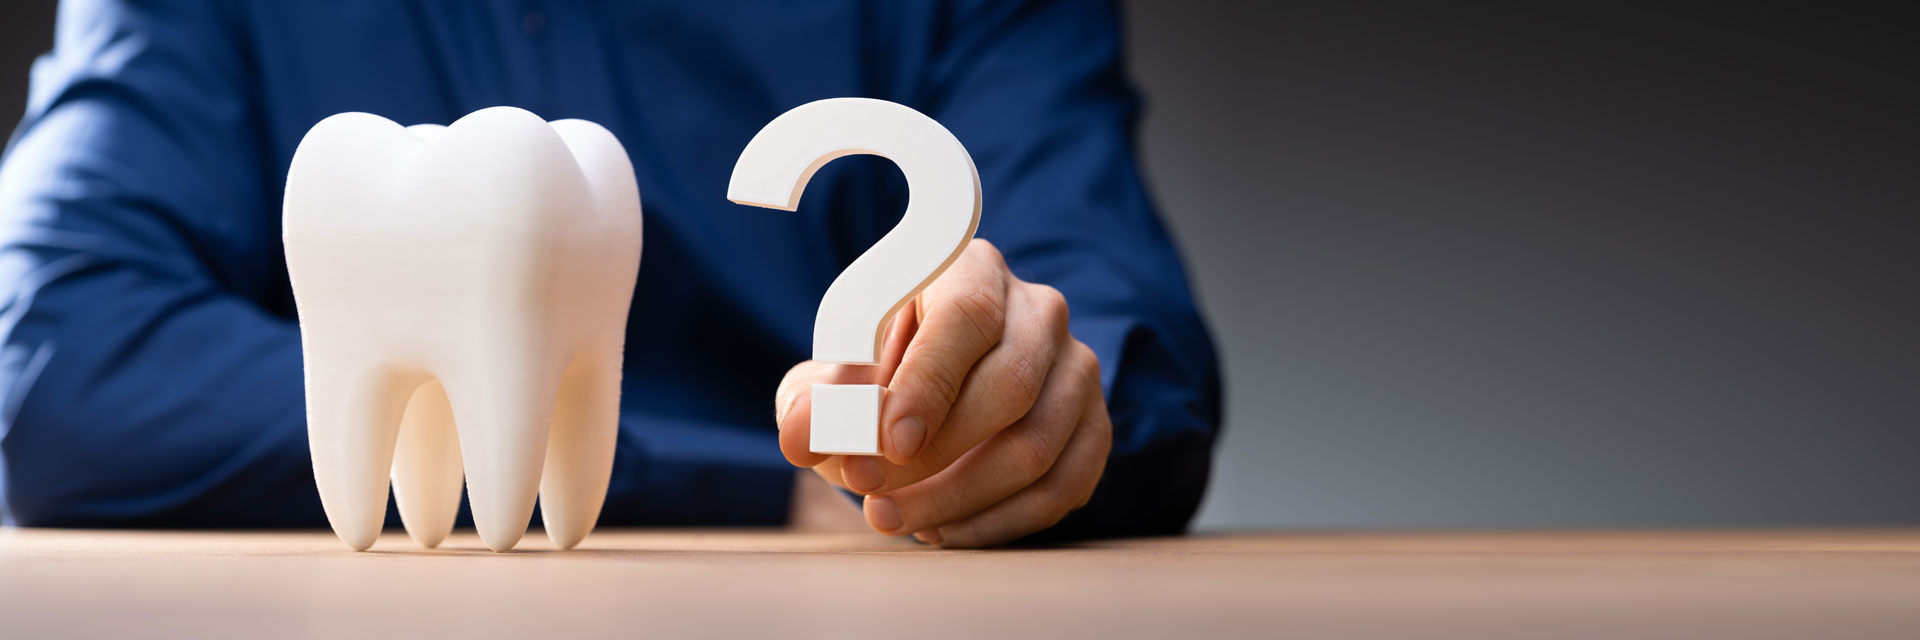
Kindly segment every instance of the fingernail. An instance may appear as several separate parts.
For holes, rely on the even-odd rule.
[[[938,545],[944,542],[944,539],[938,530],[927,530],[914,534],[915,538],[926,544]]]
[[[897,531],[905,526],[904,519],[898,507],[891,498],[884,496],[869,496],[865,502],[865,515],[868,522],[875,529],[889,535],[895,535]]]
[[[874,493],[882,488],[885,478],[876,458],[868,456],[846,456],[842,463],[843,480],[849,489],[862,494]]]
[[[914,416],[909,416],[894,423],[891,432],[891,439],[892,449],[901,460],[911,459],[918,453],[922,446],[927,430],[924,421]]]

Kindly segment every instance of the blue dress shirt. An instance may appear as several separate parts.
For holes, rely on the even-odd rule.
[[[999,245],[1018,276],[1058,287],[1072,305],[1071,332],[1097,350],[1116,434],[1108,470],[1092,502],[1053,530],[1061,536],[1175,532],[1185,527],[1201,496],[1219,423],[1218,365],[1177,256],[1142,187],[1131,134],[1140,106],[1124,75],[1121,28],[1114,7],[1103,1],[926,2],[823,0],[793,3],[552,1],[109,2],[67,1],[59,13],[55,48],[34,65],[28,110],[0,166],[0,475],[6,523],[55,526],[304,526],[324,523],[308,461],[298,329],[280,242],[280,203],[290,157],[305,131],[328,114],[362,110],[405,123],[447,123],[484,106],[517,105],[548,119],[583,118],[607,126],[631,153],[647,216],[645,252],[631,312],[616,466],[602,524],[777,524],[786,521],[793,471],[778,451],[770,401],[782,373],[809,354],[813,311],[829,282],[898,220],[907,194],[897,170],[880,158],[835,160],[815,177],[797,214],[730,204],[725,186],[737,153],[761,126],[790,107],[821,98],[863,95],[907,104],[943,122],[971,151],[986,197],[978,235]]]

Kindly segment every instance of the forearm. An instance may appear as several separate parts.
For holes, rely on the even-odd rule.
[[[313,524],[322,521],[305,459],[298,339],[291,324],[268,316],[247,303],[203,288],[173,284],[129,266],[89,261],[83,254],[52,255],[18,282],[10,314],[17,320],[3,331],[7,357],[0,365],[8,413],[4,441],[6,503],[14,524],[42,526],[284,526]],[[15,245],[5,255],[18,258],[26,251]]]

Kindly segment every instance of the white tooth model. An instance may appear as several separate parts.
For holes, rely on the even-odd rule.
[[[458,510],[463,468],[475,525],[483,542],[496,552],[512,548],[524,535],[538,496],[548,536],[563,550],[580,542],[594,526],[605,498],[615,449],[625,326],[643,244],[640,201],[630,161],[612,133],[581,119],[546,122],[524,110],[500,107],[474,112],[449,126],[419,125],[405,128],[379,116],[348,112],[319,121],[300,142],[289,171],[284,204],[284,244],[299,315],[305,357],[307,414],[313,468],[324,509],[335,532],[354,551],[370,548],[383,527],[389,474],[404,525],[415,541],[430,549],[445,540]]]

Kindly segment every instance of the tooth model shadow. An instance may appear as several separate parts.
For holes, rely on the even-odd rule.
[[[573,119],[548,123],[523,110],[501,107],[477,111],[448,126],[405,127],[363,112],[334,115],[315,125],[298,146],[289,171],[283,218],[284,245],[299,314],[306,369],[307,416],[313,468],[322,503],[334,531],[354,551],[370,548],[383,526],[389,474],[405,528],[420,545],[434,548],[450,533],[459,502],[463,468],[475,525],[485,545],[498,552],[512,548],[526,532],[537,495],[549,537],[564,550],[589,534],[604,502],[614,454],[625,325],[641,254],[641,206],[629,159],[613,135],[597,124]]]

